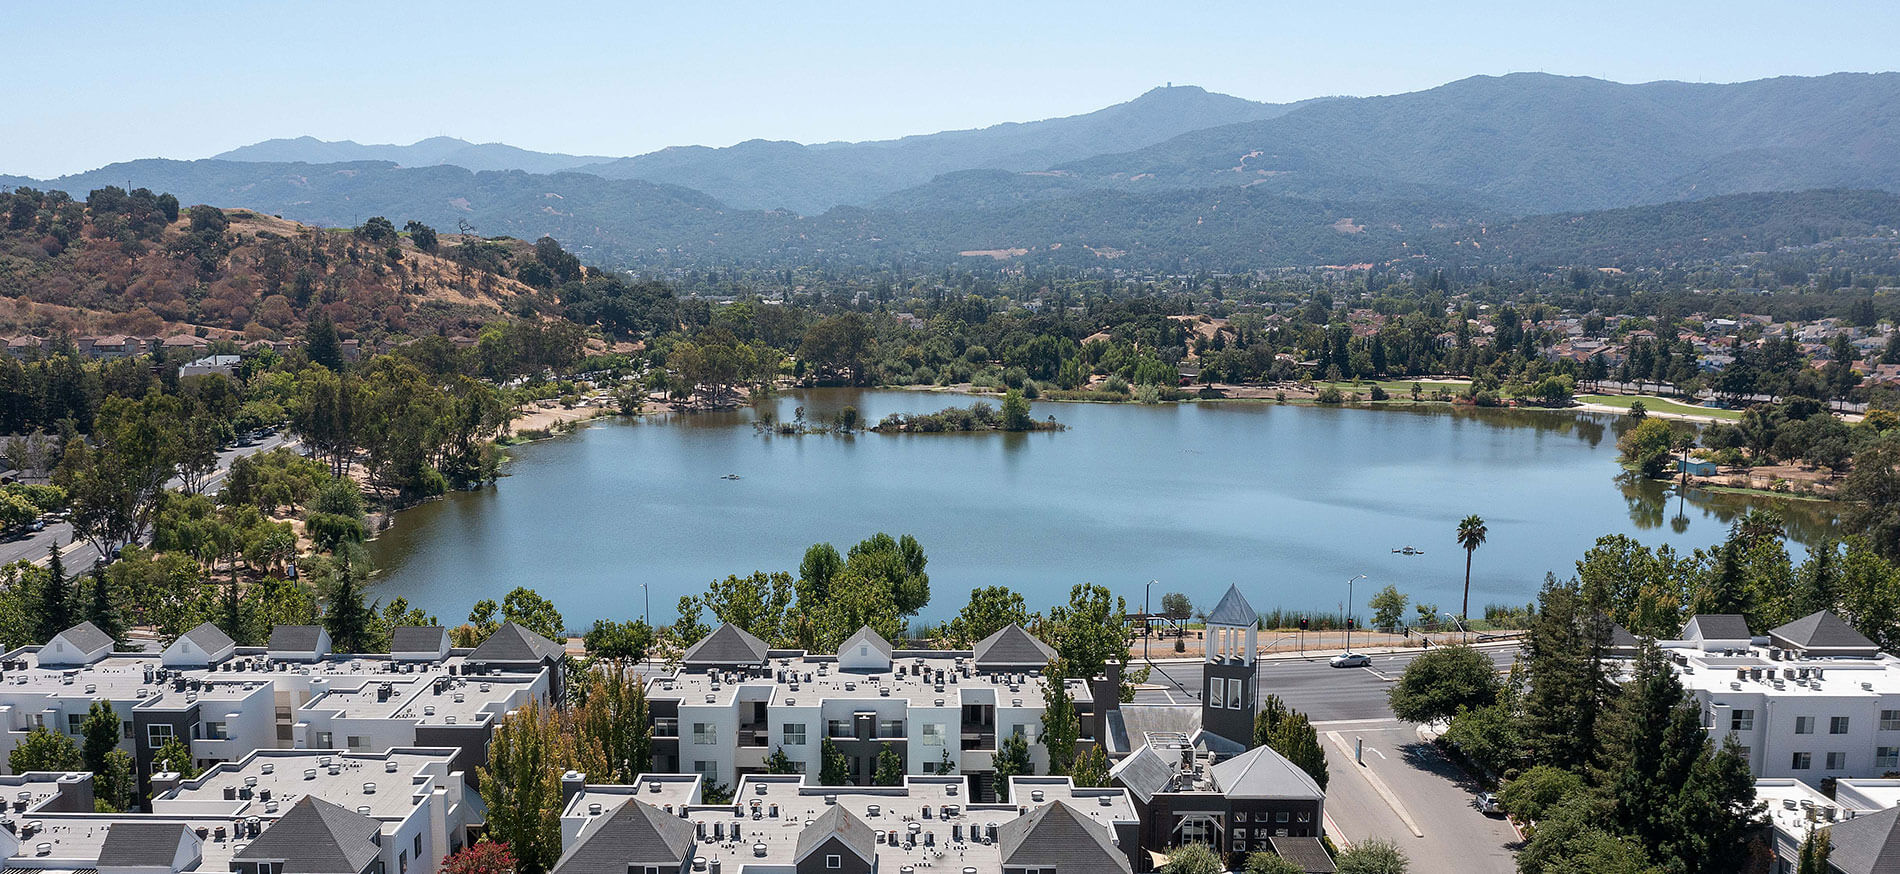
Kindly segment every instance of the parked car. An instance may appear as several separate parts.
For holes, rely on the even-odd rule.
[[[1370,665],[1371,659],[1369,655],[1358,653],[1347,653],[1334,657],[1328,662],[1332,667],[1339,668],[1365,667]]]
[[[41,519],[35,519],[26,525],[26,531],[37,533],[45,530],[46,526],[45,520]]]
[[[1504,812],[1497,798],[1494,793],[1485,792],[1476,796],[1474,804],[1479,811],[1488,816],[1503,816]]]

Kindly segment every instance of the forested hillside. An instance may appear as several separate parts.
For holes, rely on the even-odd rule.
[[[1598,209],[1739,192],[1837,187],[1900,189],[1900,74],[1842,74],[1813,78],[1789,77],[1733,84],[1649,83],[1638,85],[1536,74],[1470,78],[1424,91],[1385,97],[1320,102],[1272,119],[1193,132],[1145,149],[1073,162],[1059,168],[1096,183],[1140,187],[1260,186],[1287,193],[1301,193],[1347,181],[1442,186],[1491,197],[1520,212]]]

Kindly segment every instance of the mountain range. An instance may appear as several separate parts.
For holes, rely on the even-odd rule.
[[[681,147],[620,159],[550,154],[439,137],[404,147],[277,139],[200,161],[142,160],[44,182],[0,177],[0,183],[85,190],[128,181],[197,202],[246,207],[325,225],[353,225],[373,215],[529,238],[550,234],[599,263],[637,267],[702,264],[955,263],[994,258],[1168,269],[1291,266],[1416,256],[1424,251],[1450,260],[1617,255],[1522,217],[1558,213],[1586,227],[1635,228],[1667,216],[1739,246],[1762,242],[1710,221],[1764,229],[1763,204],[1794,205],[1807,228],[1863,229],[1900,226],[1893,197],[1853,194],[1847,188],[1900,192],[1900,73],[1781,78],[1733,84],[1650,83],[1635,85],[1541,74],[1476,77],[1409,94],[1267,105],[1185,86],[1156,89],[1134,100],[1084,115],[876,142],[815,144],[752,141],[725,148]],[[1583,220],[1581,214],[1747,193],[1819,190],[1805,200],[1737,200]],[[1459,235],[1504,227],[1537,227],[1541,255]],[[1703,252],[1708,247],[1663,244],[1631,248],[1632,258]]]

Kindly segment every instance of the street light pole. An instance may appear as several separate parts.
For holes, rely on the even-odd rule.
[[[1347,613],[1346,644],[1345,650],[1349,655],[1352,651],[1350,643],[1352,625],[1352,615],[1355,603],[1352,594],[1353,583],[1361,579],[1365,579],[1367,575],[1361,574],[1347,581],[1349,590],[1346,613]]]
[[[1144,652],[1144,663],[1152,662],[1149,656],[1149,640],[1152,630],[1152,623],[1149,600],[1152,586],[1156,581],[1151,579],[1144,587],[1144,608],[1143,612],[1144,626],[1143,636]]]

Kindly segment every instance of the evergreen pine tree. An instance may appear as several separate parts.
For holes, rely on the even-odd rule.
[[[1829,874],[1828,860],[1831,855],[1831,840],[1827,829],[1810,829],[1809,833],[1800,846],[1798,854],[1798,864],[1795,874]]]
[[[1008,781],[1011,776],[1032,775],[1034,770],[1026,739],[1022,734],[1011,733],[999,744],[998,749],[993,758],[993,777],[998,801],[1009,801]]]
[[[849,763],[845,756],[827,736],[821,740],[821,755],[820,784],[830,786],[839,786],[848,785],[851,779]]]
[[[345,559],[331,580],[330,595],[323,620],[337,652],[348,653],[370,652],[373,648],[377,618],[372,608],[366,604],[361,583],[349,562]]]
[[[891,746],[884,746],[878,754],[876,768],[873,779],[873,786],[901,786],[904,778],[904,765],[902,757]]]
[[[1525,639],[1525,660],[1530,689],[1524,700],[1523,732],[1534,763],[1578,770],[1590,766],[1597,758],[1599,717],[1614,688],[1603,665],[1603,648],[1608,638],[1608,621],[1586,603],[1577,580],[1559,582],[1554,575],[1547,575],[1537,610]]]
[[[122,643],[124,630],[119,612],[110,595],[108,582],[103,567],[96,567],[91,575],[90,598],[86,619],[112,638],[116,646]]]
[[[70,609],[70,600],[63,561],[57,540],[49,546],[49,559],[47,575],[40,589],[38,635],[41,642],[45,642],[73,625]]]

